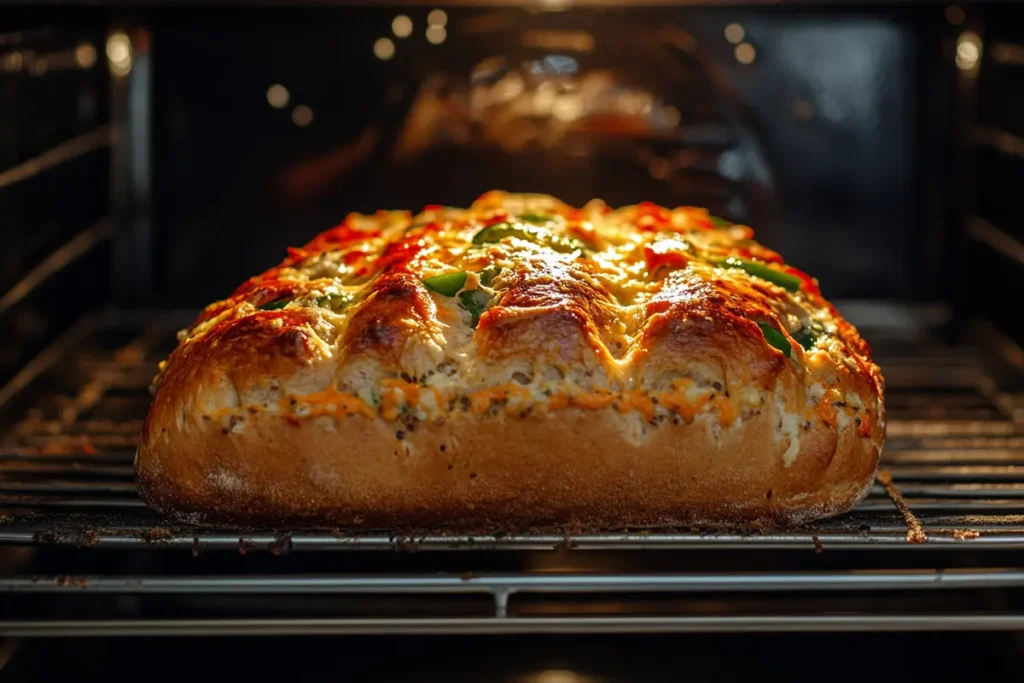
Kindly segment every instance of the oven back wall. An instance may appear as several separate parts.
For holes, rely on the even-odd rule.
[[[109,204],[109,129],[107,74],[103,55],[104,19],[98,12],[25,12],[6,8],[0,15],[0,386],[85,311],[103,305],[109,296],[109,241],[114,232],[112,223],[105,221]]]
[[[230,293],[243,279],[280,261],[287,245],[299,245],[353,211],[422,207],[425,203],[464,204],[490,188],[549,192],[579,204],[596,195],[616,204],[650,199],[668,204],[711,203],[752,222],[762,240],[783,252],[794,264],[820,276],[827,297],[930,298],[945,252],[917,248],[920,240],[942,241],[948,229],[941,208],[926,215],[926,195],[943,204],[943,167],[919,152],[930,143],[922,130],[941,126],[936,106],[922,112],[924,45],[936,44],[946,25],[940,6],[920,10],[691,10],[680,8],[643,12],[587,9],[537,15],[519,11],[449,9],[443,30],[428,29],[428,8],[402,10],[411,21],[411,36],[397,37],[391,24],[400,11],[388,8],[206,11],[199,20],[168,12],[150,16],[154,38],[154,171],[159,285],[167,303],[197,307]],[[543,70],[545,53],[577,68],[576,82],[603,69],[614,73],[619,88],[638,87],[666,100],[682,119],[670,135],[551,132],[549,122],[569,115],[557,107],[525,113],[493,108],[480,113],[474,93],[494,62]],[[696,46],[693,51],[650,48],[653,34],[672,26]],[[956,69],[947,61],[940,70],[938,101],[947,100]],[[744,27],[739,46],[724,36],[729,23]],[[535,47],[548,28],[551,47]]]

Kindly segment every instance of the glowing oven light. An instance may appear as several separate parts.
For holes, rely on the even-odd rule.
[[[86,43],[78,45],[75,50],[75,59],[76,63],[81,69],[88,69],[95,65],[97,57],[97,50],[92,44]]]
[[[530,683],[589,683],[590,679],[584,676],[568,670],[551,669],[538,672],[530,678]]]
[[[275,84],[269,87],[266,94],[266,98],[270,106],[276,109],[282,109],[288,105],[290,98],[289,91],[283,85]]]
[[[130,40],[126,33],[122,32],[116,32],[109,36],[106,43],[106,53],[111,71],[116,75],[121,76],[127,75],[130,71],[132,66],[132,45]]]
[[[292,119],[294,124],[299,127],[307,127],[313,122],[313,112],[308,106],[302,105],[297,105],[292,113]]]
[[[974,72],[979,65],[982,52],[982,43],[978,34],[972,31],[965,31],[958,38],[957,43],[955,60],[958,68],[963,71],[968,72]]]
[[[395,53],[395,46],[393,41],[386,37],[382,37],[375,42],[373,50],[376,57],[381,60],[385,61],[391,59]]]
[[[447,23],[447,15],[445,11],[441,9],[435,9],[430,12],[427,17],[428,25],[444,27]]]
[[[730,43],[735,44],[742,42],[745,36],[745,29],[739,23],[730,23],[725,27],[724,32],[725,37]]]
[[[430,25],[426,31],[426,37],[429,42],[433,44],[438,45],[444,42],[446,38],[446,30],[443,26],[437,25]]]
[[[754,62],[756,57],[756,51],[753,45],[747,42],[745,42],[736,46],[734,53],[735,59],[742,64],[748,65]]]
[[[413,29],[413,22],[407,15],[397,15],[392,22],[392,31],[396,37],[401,38],[409,37],[412,33]]]
[[[0,64],[4,71],[12,72],[16,72],[21,70],[24,64],[24,57],[21,52],[16,51],[3,55],[2,59],[0,59]]]

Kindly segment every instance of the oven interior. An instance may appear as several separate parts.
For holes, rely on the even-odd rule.
[[[1016,298],[1024,265],[1024,232],[1013,213],[1024,151],[1024,38],[1013,8],[996,5],[635,5],[550,3],[520,6],[466,5],[230,6],[191,8],[12,7],[0,14],[0,639],[0,665],[26,679],[75,671],[116,678],[157,657],[177,674],[205,659],[205,670],[239,673],[294,670],[371,677],[526,680],[659,680],[675,675],[682,654],[695,678],[739,678],[750,664],[729,656],[739,648],[776,667],[795,658],[826,664],[856,648],[870,651],[882,676],[969,674],[980,656],[1007,675],[1018,661],[1024,579],[1024,332]],[[197,310],[352,211],[465,204],[492,188],[550,193],[576,205],[598,196],[610,203],[697,204],[754,227],[760,240],[812,275],[869,341],[886,378],[889,425],[882,475],[868,499],[851,514],[781,534],[711,534],[682,529],[581,536],[399,537],[332,530],[191,528],[164,524],[136,497],[130,469],[155,367]],[[448,664],[436,652],[452,646],[462,659]],[[387,660],[364,656],[400,649]]]

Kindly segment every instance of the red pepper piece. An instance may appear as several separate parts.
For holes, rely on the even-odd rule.
[[[670,242],[658,242],[652,245],[644,245],[644,253],[648,271],[652,273],[662,266],[668,266],[674,268],[681,268],[686,266],[689,260],[688,257]]]
[[[821,292],[817,280],[811,277],[802,271],[791,266],[786,266],[782,269],[788,273],[799,277],[802,281],[801,290],[812,295],[821,296]]]

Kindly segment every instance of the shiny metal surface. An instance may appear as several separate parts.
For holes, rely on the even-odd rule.
[[[133,447],[149,401],[146,389],[156,361],[174,344],[171,332],[190,316],[110,313],[83,327],[72,343],[54,345],[17,387],[35,402],[16,414],[0,448],[0,545],[39,553],[37,564],[0,575],[0,589],[13,609],[0,634],[28,636],[107,635],[649,633],[787,631],[1011,630],[1024,627],[1014,596],[1024,591],[1020,558],[1024,543],[1024,434],[1016,407],[1024,387],[998,358],[975,347],[946,346],[915,326],[908,310],[839,302],[872,343],[887,376],[890,434],[879,484],[853,513],[788,531],[742,533],[676,529],[589,534],[399,535],[374,531],[213,529],[165,524],[137,500],[132,482]],[[95,347],[98,338],[117,340],[93,353],[88,374],[57,393],[36,393],[68,359]],[[123,559],[108,567],[105,556]],[[922,536],[910,531],[919,522]]]
[[[893,494],[880,483],[853,513],[788,531],[707,533],[701,530],[653,530],[567,536],[559,532],[484,536],[420,534],[397,536],[388,532],[304,529],[269,531],[184,527],[162,522],[136,497],[132,477],[134,447],[149,401],[147,389],[158,359],[173,345],[173,332],[182,320],[156,317],[104,358],[94,358],[84,385],[62,398],[43,398],[44,404],[59,405],[59,410],[34,409],[16,422],[0,447],[0,543],[125,548],[154,546],[202,551],[222,549],[359,550],[376,551],[410,547],[422,550],[531,550],[556,548],[603,549],[773,548],[956,549],[966,546],[1024,548],[1024,437],[1018,408],[1024,391],[1019,372],[998,375],[981,351],[967,347],[947,347],[926,339],[897,339],[901,329],[865,328],[887,379],[888,437],[882,467],[921,524],[927,542],[909,543],[907,518],[894,503]],[[58,343],[48,355],[51,363],[75,349]],[[874,306],[861,313],[883,322],[885,309]],[[34,378],[23,377],[17,387],[24,390]],[[103,331],[103,323],[94,323],[94,335]]]
[[[167,593],[264,594],[306,593],[329,594],[344,593],[399,594],[483,593],[494,597],[528,593],[584,593],[706,591],[745,592],[799,590],[811,591],[854,590],[886,590],[999,588],[1024,586],[1024,569],[982,570],[935,570],[817,572],[706,574],[583,574],[549,573],[500,575],[432,576],[141,576],[115,577],[93,576],[34,576],[30,578],[0,578],[0,590],[12,593]]]
[[[113,301],[121,306],[146,305],[154,294],[154,250],[153,185],[154,71],[152,54],[154,37],[148,27],[132,23],[116,22],[109,27],[106,38],[106,49],[109,67],[111,102],[111,121],[117,133],[111,156],[110,181],[110,202],[112,216],[118,227],[113,246],[112,262]]]
[[[971,614],[932,616],[892,614],[881,616],[786,616],[630,618],[626,617],[546,619],[530,618],[500,619],[270,619],[129,621],[111,620],[80,621],[0,622],[0,635],[23,637],[123,637],[365,635],[572,634],[612,633],[616,634],[655,633],[833,632],[1014,631],[1024,628],[1024,615]]]
[[[408,38],[394,39],[389,25],[396,12],[351,9],[342,40],[333,25],[301,12],[251,12],[215,17],[205,24],[169,20],[161,36],[164,48],[181,54],[165,75],[176,87],[159,93],[157,111],[168,117],[159,157],[167,182],[157,187],[165,237],[168,282],[175,305],[202,306],[211,286],[223,291],[280,257],[279,243],[301,243],[349,210],[373,211],[382,206],[420,208],[424,203],[461,204],[494,187],[548,192],[579,204],[597,195],[615,205],[645,200],[675,204],[701,203],[750,221],[760,238],[806,272],[829,272],[823,284],[830,297],[905,296],[917,287],[923,260],[934,273],[943,269],[941,244],[922,249],[920,200],[925,172],[915,100],[917,51],[939,39],[927,17],[942,19],[942,9],[922,10],[908,20],[897,13],[824,10],[807,15],[781,9],[656,7],[636,12],[570,6],[557,13],[506,8],[450,8],[442,44],[430,44],[423,35],[427,9],[406,10],[416,29]],[[581,89],[597,84],[650,112],[643,117],[621,117],[615,126],[580,122],[573,92],[557,94],[561,84]],[[263,100],[269,83],[280,84],[315,109],[314,123],[302,128]],[[311,65],[344,62],[361,67],[325,80]],[[481,104],[494,89],[516,93],[498,107]],[[722,33],[733,22],[744,29],[743,43],[733,44]],[[388,59],[374,57],[374,40],[392,40]],[[533,77],[574,60],[578,72]],[[946,191],[938,180],[928,179],[929,198],[940,200]],[[355,89],[367,99],[356,109],[342,93]],[[751,62],[736,59],[740,44],[753,50]],[[216,282],[195,283],[193,272],[207,272]],[[661,114],[667,107],[680,117],[675,127]],[[263,45],[279,45],[272,65]],[[217,256],[229,248],[235,256],[228,264]],[[231,77],[242,69],[251,75],[243,81]],[[952,79],[956,68],[948,63],[944,77]]]
[[[107,201],[108,157],[116,132],[109,122],[101,27],[94,12],[78,12],[76,21],[55,22],[48,16],[8,8],[0,22],[0,384],[6,383],[50,340],[67,330],[82,313],[107,297],[104,255],[110,236]]]
[[[29,363],[16,357],[0,391],[0,636],[193,636],[329,634],[542,634],[1024,630],[1021,596],[1024,541],[1024,365],[1015,346],[996,363],[977,346],[948,347],[929,337],[890,335],[907,321],[875,310],[868,321],[895,320],[888,333],[860,322],[887,373],[891,421],[882,482],[852,514],[786,532],[720,533],[679,530],[590,534],[395,537],[381,531],[205,529],[164,525],[137,500],[130,476],[134,440],[149,399],[142,390],[168,343],[171,321],[105,316],[76,327]],[[980,125],[973,129],[980,181],[954,184],[973,204],[963,207],[973,261],[959,312],[990,314],[1011,330],[1020,323],[983,295],[1018,281],[1021,235],[1005,180],[1019,171],[1019,103],[1014,98],[1020,38],[1002,21],[981,32],[984,59],[929,54],[940,36],[955,48],[977,28],[972,10],[936,31],[925,13],[862,11],[774,12],[746,2],[655,2],[651,6],[680,5],[672,18],[700,47],[717,95],[731,94],[724,118],[665,127],[665,103],[702,101],[687,79],[641,84],[648,67],[618,56],[619,78],[608,80],[598,100],[625,92],[618,115],[651,102],[647,141],[670,134],[679,150],[642,146],[634,186],[603,170],[562,174],[584,189],[615,178],[614,190],[645,194],[681,170],[671,190],[730,201],[737,181],[771,181],[787,205],[786,222],[754,226],[798,265],[829,275],[827,286],[848,295],[899,296],[924,290],[914,280],[923,260],[934,277],[943,274],[947,187],[941,144],[947,129],[928,118],[950,105],[942,86],[956,74],[964,99],[980,96]],[[395,125],[387,113],[360,111],[342,125],[351,97],[310,64],[368,63],[375,76],[355,85],[375,103],[405,96],[361,86],[401,81],[393,71],[377,71],[365,45],[356,59],[331,25],[319,40],[310,32],[320,19],[283,14],[270,35],[260,34],[257,13],[170,27],[162,92],[171,96],[147,112],[153,77],[146,32],[132,32],[133,68],[113,76],[115,147],[113,211],[121,226],[115,270],[123,291],[144,304],[162,258],[173,276],[218,271],[191,261],[189,254],[222,255],[244,226],[248,243],[269,245],[300,224],[288,205],[275,217],[252,199],[295,169],[302,188],[311,166],[287,153],[346,149],[344,126]],[[574,103],[546,97],[560,77],[531,84],[513,127],[497,130],[502,108],[457,108],[475,94],[460,81],[467,42],[450,41],[430,54],[402,49],[407,94],[431,92],[423,72],[440,72],[432,55],[448,53],[450,77],[435,97],[409,99],[411,119],[422,120],[415,103],[449,108],[425,138],[476,142],[481,130],[505,148],[517,137],[551,147],[539,168],[585,150],[549,134],[574,111]],[[95,92],[84,78],[79,127],[3,157],[0,191],[49,181],[102,147],[105,115],[94,110]],[[260,135],[263,83],[283,74],[260,69],[261,35],[276,44],[275,68],[293,61],[283,78],[314,105],[317,125],[292,132],[284,157],[250,141],[284,139],[281,127]],[[20,285],[47,264],[47,250],[20,252],[55,215],[63,230],[98,219],[47,210],[16,217],[15,264],[14,287],[0,302],[29,302]],[[399,189],[417,188],[439,200],[428,179],[469,193],[478,175],[446,173],[434,158],[408,182],[385,183],[358,171],[391,202]],[[562,2],[534,23],[589,20],[600,6],[635,2]],[[48,334],[24,334],[40,310],[25,305],[18,313],[19,346],[31,349]],[[152,193],[149,141],[162,143],[163,198]],[[325,185],[343,206],[372,197],[346,181]],[[226,180],[251,167],[274,178],[235,185],[240,204],[231,204]],[[516,67],[523,75],[567,63],[556,53]],[[38,53],[18,77],[20,85],[45,82]],[[339,212],[299,201],[310,227]],[[524,31],[522,45],[554,49],[551,35]],[[743,25],[742,46],[721,35],[727,21]],[[355,21],[366,35],[378,29],[370,13]],[[481,166],[508,180],[508,169],[485,158]],[[452,7],[509,6],[509,2],[451,2]],[[234,263],[247,276],[262,256]],[[200,201],[177,214],[178,203],[195,195]],[[626,35],[611,12],[602,21]],[[200,241],[219,232],[221,248]],[[153,200],[167,213],[152,221]],[[484,52],[517,53],[489,43]],[[154,255],[157,243],[178,247]]]
[[[567,539],[559,534],[489,537],[422,535],[412,539],[372,533],[350,534],[336,531],[294,530],[289,534],[167,527],[152,516],[135,495],[131,470],[136,436],[148,404],[147,384],[155,368],[157,344],[171,345],[171,320],[164,320],[108,358],[95,363],[84,405],[70,395],[61,411],[49,419],[34,411],[14,427],[0,455],[6,466],[0,475],[0,506],[14,513],[0,527],[0,541],[10,543],[50,543],[104,547],[144,546],[156,540],[161,546],[209,549],[238,547],[240,542],[268,548],[287,542],[292,549],[383,549],[411,543],[420,548],[475,549],[551,548],[568,542],[582,548],[797,547],[907,547],[906,524],[881,486],[851,515],[814,524],[802,531],[746,534],[706,534],[684,531],[584,535]],[[933,348],[918,355],[905,352],[885,358],[881,349],[889,390],[889,435],[884,464],[913,510],[921,515],[930,548],[955,547],[965,544],[1023,547],[1024,533],[1018,501],[1024,494],[1024,434],[985,382],[991,382],[979,355],[969,349]]]

